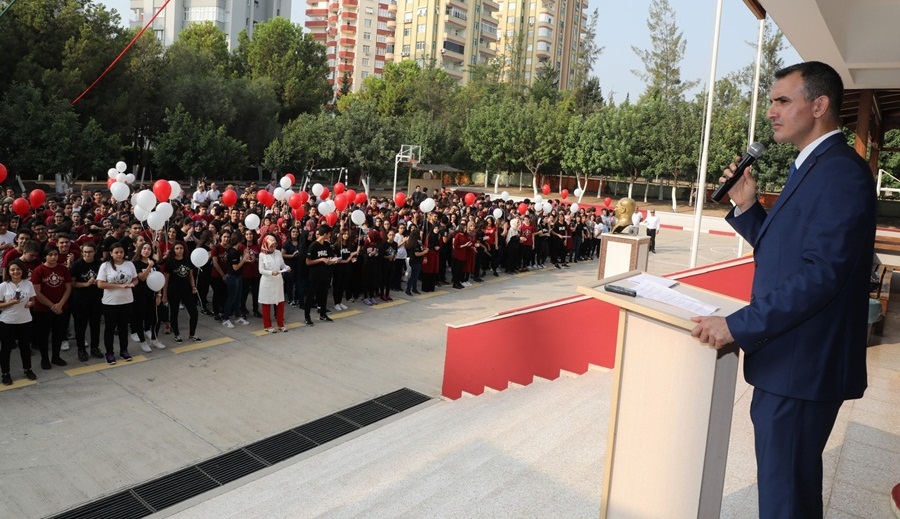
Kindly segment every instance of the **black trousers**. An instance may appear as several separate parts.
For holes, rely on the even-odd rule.
[[[655,251],[655,247],[657,230],[653,229],[647,229],[647,234],[650,238],[649,250],[652,251],[650,252]]]
[[[131,325],[132,333],[137,334],[140,342],[144,342],[149,339],[156,339],[157,321],[158,317],[156,307],[156,294],[152,292],[144,292],[142,293],[135,293],[131,321]],[[150,337],[145,336],[146,330],[150,331]]]
[[[69,316],[67,310],[61,314],[57,314],[51,311],[41,312],[33,312],[33,326],[32,331],[33,343],[41,354],[42,361],[59,358],[61,345],[62,341],[66,339]]]
[[[247,309],[247,300],[249,294],[252,298],[252,307],[254,312],[259,312],[259,307],[258,298],[260,278],[258,277],[242,277],[241,310],[245,318],[248,312]]]
[[[186,310],[189,316],[189,336],[195,336],[198,320],[197,297],[192,293],[191,288],[171,290],[175,287],[170,287],[168,294],[167,293],[170,311],[170,321],[172,333],[177,336],[180,336],[179,317],[179,312],[180,304],[184,304]]]
[[[224,279],[215,277],[210,279],[210,285],[213,291],[212,306],[213,313],[216,315],[220,315],[223,313],[228,294],[228,290]]]
[[[32,368],[30,347],[32,332],[32,322],[18,324],[12,324],[0,323],[0,372],[5,374],[10,372],[10,361],[11,353],[14,348],[18,347],[23,369],[28,370]]]
[[[104,330],[104,340],[105,350],[107,354],[114,354],[114,338],[118,335],[119,340],[120,352],[127,351],[128,341],[128,328],[130,316],[132,309],[132,303],[118,305],[103,305],[103,309],[105,325]]]
[[[102,312],[102,306],[100,298],[96,298],[92,300],[76,298],[72,306],[72,312],[75,330],[75,339],[78,350],[83,350],[88,347],[85,341],[87,328],[90,327],[90,348],[99,348],[100,340],[100,324]]]
[[[325,310],[327,302],[328,289],[330,284],[330,277],[323,277],[319,278],[313,277],[309,279],[310,289],[307,294],[304,311],[306,319],[310,318],[312,305],[315,305],[318,309],[320,316],[326,316]]]

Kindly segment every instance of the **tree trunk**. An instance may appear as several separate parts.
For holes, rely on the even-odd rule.
[[[650,184],[650,180],[649,179],[645,179],[645,188],[643,200],[644,204],[648,204],[648,197]]]
[[[634,177],[632,177],[629,182],[628,191],[628,198],[632,198],[633,200],[633,190],[635,181]]]
[[[673,183],[671,190],[672,210],[673,212],[677,212],[677,201],[676,197],[677,191],[677,184]]]
[[[663,194],[663,190],[665,182],[665,180],[661,178],[660,178],[658,197],[658,201],[662,202],[664,198]]]

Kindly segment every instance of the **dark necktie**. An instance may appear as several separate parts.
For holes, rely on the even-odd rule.
[[[793,161],[790,165],[788,178],[788,182],[789,182],[792,176],[796,171],[797,170],[796,166],[794,162]]]

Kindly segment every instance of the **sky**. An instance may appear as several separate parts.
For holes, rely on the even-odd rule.
[[[595,8],[599,11],[596,43],[605,49],[596,62],[593,74],[599,78],[602,90],[606,98],[612,92],[617,103],[623,101],[628,93],[634,101],[645,89],[644,82],[632,73],[633,69],[642,69],[643,65],[632,50],[632,45],[644,50],[651,48],[646,22],[651,0],[588,0],[590,4],[587,11],[589,16]],[[681,72],[683,81],[699,80],[696,90],[701,89],[709,80],[717,0],[668,0],[676,15],[676,21],[687,43]],[[741,0],[724,0],[716,78],[720,78],[753,62],[756,55],[755,47],[758,31],[758,22]],[[99,0],[110,8],[118,11],[125,26],[131,17],[128,0]],[[291,21],[302,24],[305,20],[306,0],[292,0]],[[801,60],[793,49],[789,48],[781,54],[786,66]]]

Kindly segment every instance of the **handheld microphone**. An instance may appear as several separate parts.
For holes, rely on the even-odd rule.
[[[712,201],[719,202],[725,195],[743,175],[743,171],[754,163],[765,151],[765,146],[758,142],[755,142],[750,145],[738,164],[736,171],[733,176],[729,178],[715,190],[711,197]]]

